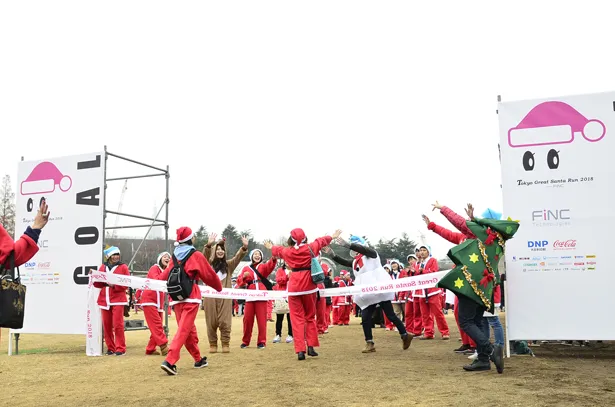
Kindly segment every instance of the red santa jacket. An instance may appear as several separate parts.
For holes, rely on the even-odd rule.
[[[404,302],[408,301],[406,300],[412,301],[410,294],[412,292],[408,291],[397,292],[399,301]],[[406,269],[405,268],[400,271],[398,278],[400,278],[398,279],[409,277],[409,275]]]
[[[422,260],[416,263],[416,269],[415,275],[422,275],[437,272],[439,268],[437,261],[434,257],[429,257],[426,261]],[[433,288],[415,290],[413,295],[414,297],[425,298],[425,291],[428,297],[440,294],[442,292],[440,288],[433,287]],[[420,266],[423,265],[423,267]]]
[[[494,304],[501,304],[501,292],[500,285],[497,285],[494,290]]]
[[[14,265],[17,267],[27,262],[38,252],[39,248],[37,244],[37,240],[40,233],[40,229],[32,229],[28,227],[23,235],[15,242],[1,224],[0,226],[0,263],[6,268],[10,267],[9,255],[14,251]]]
[[[276,275],[276,283],[277,283],[274,287],[275,290],[282,291],[286,291],[288,282],[288,277],[287,273],[285,269],[281,267],[277,270]]]
[[[403,270],[398,270],[398,273],[391,271],[390,275],[391,279],[396,280],[403,277],[407,276]],[[396,292],[395,295],[394,299],[391,303],[403,303],[404,301],[404,292]]]
[[[249,290],[259,290],[266,291],[267,289],[253,269],[248,265],[243,268],[240,273],[238,277],[237,283],[240,287],[244,287]],[[263,278],[267,278],[271,273],[274,269],[277,262],[277,258],[273,257],[265,263],[258,263],[255,267],[258,272]],[[244,277],[244,273],[249,273],[248,277]],[[247,302],[255,300],[250,300],[246,299]]]
[[[188,299],[180,301],[172,301],[169,305],[174,305],[178,303],[201,303],[202,300],[201,291],[196,282],[200,281],[219,292],[222,291],[222,284],[217,274],[206,259],[204,255],[199,251],[195,251],[188,259],[184,265],[184,269],[189,278],[195,281],[192,291]],[[172,258],[166,269],[159,275],[159,280],[167,280],[170,272],[173,268],[175,264]]]
[[[314,256],[318,256],[322,248],[330,244],[332,239],[331,236],[326,236],[315,239],[312,243],[307,244],[301,244],[297,246],[288,247],[276,246],[272,246],[272,256],[284,259],[286,264],[292,271],[288,285],[288,292],[306,294],[315,293],[318,288],[313,282],[311,276],[311,254],[309,248],[311,248]]]
[[[97,301],[97,303],[101,309],[109,310],[111,306],[121,306],[128,305],[126,294],[127,287],[118,285],[109,286],[109,284],[101,282],[94,282],[94,286],[101,289]],[[100,266],[99,271],[104,273],[124,275],[130,275],[127,265],[123,263],[119,263],[111,267],[107,263]]]
[[[335,307],[343,306],[345,305],[349,305],[348,299],[347,296],[334,296],[332,299],[332,305]],[[345,280],[340,278],[337,282],[339,288],[344,288],[348,286],[348,285]]]
[[[164,293],[151,290],[140,290],[136,292],[137,303],[142,306],[153,306],[157,307],[158,311],[162,312],[164,307]],[[147,279],[158,280],[163,271],[163,270],[157,263],[150,268],[148,273],[146,277]]]

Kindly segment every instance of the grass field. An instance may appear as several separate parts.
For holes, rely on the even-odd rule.
[[[197,323],[203,355],[208,356],[209,366],[204,369],[193,369],[191,356],[183,349],[177,376],[167,376],[159,367],[163,356],[144,356],[144,349],[149,335],[148,331],[127,332],[127,355],[120,357],[85,357],[84,336],[62,335],[21,335],[19,355],[7,357],[8,330],[2,329],[0,364],[3,406],[185,406],[200,405],[223,406],[545,406],[615,406],[615,346],[611,343],[597,344],[587,348],[553,345],[534,348],[537,357],[517,356],[507,360],[504,374],[498,375],[494,367],[491,372],[467,373],[460,368],[468,359],[451,351],[459,345],[457,332],[452,315],[447,316],[452,336],[451,340],[414,341],[408,351],[402,351],[398,333],[375,329],[376,353],[362,355],[363,340],[360,320],[352,317],[350,327],[334,327],[321,339],[320,356],[298,362],[292,344],[272,344],[275,323],[268,323],[268,343],[266,349],[257,351],[254,340],[248,349],[239,349],[242,327],[242,317],[234,317],[231,354],[209,354],[203,312],[199,313]],[[175,320],[170,318],[171,333],[175,332]],[[143,319],[140,313],[130,319]]]

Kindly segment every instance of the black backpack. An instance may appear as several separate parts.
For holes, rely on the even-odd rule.
[[[170,272],[167,279],[167,291],[172,300],[177,301],[182,301],[189,298],[196,280],[190,279],[185,270],[184,265],[190,257],[197,250],[193,249],[187,255],[181,262],[177,260],[174,254],[172,255],[173,267]]]

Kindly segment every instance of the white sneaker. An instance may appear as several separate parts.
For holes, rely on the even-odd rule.
[[[281,341],[281,337],[278,335],[277,334],[273,340],[273,343],[279,343]]]
[[[293,337],[291,336],[287,336],[286,341],[286,343],[292,343],[293,341]]]
[[[468,359],[473,360],[477,359],[478,355],[478,354],[475,350],[474,354],[473,354],[469,356],[468,355]]]

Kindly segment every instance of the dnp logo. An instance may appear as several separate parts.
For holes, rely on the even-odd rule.
[[[535,251],[546,251],[546,249],[549,244],[550,243],[546,240],[542,240],[538,241],[529,241],[527,242],[527,246],[530,250]]]
[[[541,209],[532,211],[532,221],[535,226],[543,227],[560,226],[570,226],[571,214],[571,210],[568,208],[564,208],[562,209]]]

